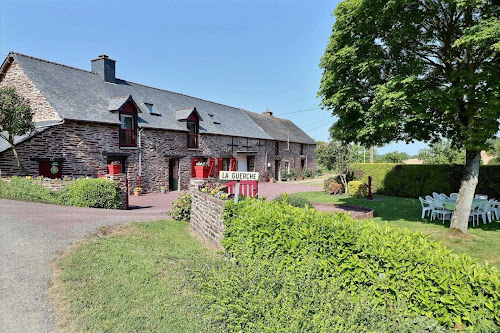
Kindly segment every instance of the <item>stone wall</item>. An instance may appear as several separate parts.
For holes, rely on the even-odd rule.
[[[0,87],[15,87],[18,93],[29,101],[33,112],[33,121],[43,121],[47,120],[62,119],[59,115],[33,83],[26,75],[18,64],[14,61],[13,61],[0,82]]]
[[[62,159],[62,175],[95,177],[100,174],[106,174],[109,153],[127,154],[125,168],[130,190],[139,185],[139,148],[119,148],[119,125],[65,120],[65,123],[48,128],[30,139],[18,145],[18,152],[22,163],[31,175],[39,176],[39,159]],[[274,141],[201,133],[199,139],[199,148],[193,149],[187,148],[187,132],[144,128],[141,133],[142,151],[142,187],[144,193],[159,192],[162,186],[169,187],[169,160],[175,158],[179,160],[179,190],[188,189],[191,176],[191,157],[216,158],[220,157],[229,158],[248,153],[250,171],[260,172],[260,180],[274,176],[275,159],[274,152]],[[0,82],[0,86],[14,86],[20,94],[29,100],[33,108],[35,121],[54,119],[60,119],[59,115],[25,74],[15,61],[13,62]],[[295,169],[297,174],[300,170],[300,144],[292,143],[280,142],[280,157],[279,168],[284,169],[284,161],[290,161],[290,167]],[[0,175],[24,175],[17,167],[12,151],[8,149],[0,154]],[[314,150],[315,145],[304,145],[308,160],[307,166],[315,170],[317,165]]]
[[[105,178],[113,181],[117,184],[120,189],[120,195],[122,202],[122,209],[126,209],[125,210],[129,208],[128,199],[128,198],[127,178],[125,174],[112,175],[108,174],[105,177]]]
[[[189,190],[192,198],[191,215],[190,223],[192,230],[205,239],[216,245],[220,246],[220,242],[223,238],[224,226],[222,215],[225,201],[216,198],[198,191],[196,184]]]
[[[57,179],[49,180],[43,179],[45,180],[34,180],[34,183],[41,185],[49,189],[49,190],[57,192],[61,190],[68,185],[72,183],[72,180],[61,180]]]

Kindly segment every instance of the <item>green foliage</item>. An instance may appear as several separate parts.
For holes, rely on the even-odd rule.
[[[312,208],[313,204],[307,199],[299,197],[288,196],[288,194],[284,193],[285,194],[280,194],[280,195],[273,199],[273,201],[284,202],[294,207],[298,207],[303,208],[307,207]]]
[[[371,332],[446,332],[435,320],[408,315],[407,306],[402,301],[381,306],[375,297],[360,291],[354,295],[340,288],[341,283],[335,279],[320,276],[314,260],[307,260],[300,270],[283,270],[276,259],[262,262],[253,260],[238,263],[225,261],[215,265],[201,265],[193,269],[193,282],[200,292],[203,303],[208,304],[207,313],[209,317],[216,318],[231,332]]]
[[[247,200],[240,204],[226,206],[228,210],[224,216],[226,228],[222,244],[239,266],[252,265],[261,265],[262,271],[268,270],[277,275],[294,274],[298,285],[308,277],[320,285],[335,279],[335,286],[351,294],[365,293],[372,296],[378,305],[394,304],[399,300],[407,302],[409,313],[432,318],[449,327],[460,326],[473,326],[490,327],[493,332],[500,323],[500,275],[496,269],[479,265],[466,255],[459,256],[450,254],[448,250],[421,234],[387,226],[382,226],[369,222],[356,221],[345,214],[327,214],[310,209],[295,208],[281,202],[268,202],[256,200]],[[244,308],[243,303],[235,303],[242,295],[226,293],[225,306],[235,305],[236,310]],[[310,308],[301,313],[306,317],[319,311],[321,301],[317,308]],[[221,318],[233,322],[238,319],[222,314]],[[261,299],[254,307],[265,309],[265,304]],[[280,291],[279,287],[270,286],[270,291]],[[303,298],[289,295],[298,301]],[[242,312],[252,318],[252,313]]]
[[[81,179],[74,181],[69,184],[59,192],[54,192],[43,186],[34,182],[33,179],[24,177],[13,177],[8,181],[0,181],[0,197],[10,199],[38,202],[74,206],[100,208],[118,209],[122,208],[122,204],[118,187],[115,182],[103,178],[93,179]]]
[[[29,133],[34,130],[34,126],[32,122],[32,111],[28,101],[16,92],[15,88],[9,87],[0,88],[0,136],[7,141],[9,141],[9,136],[20,136]],[[2,132],[7,132],[7,136],[1,133]]]
[[[393,151],[394,152],[389,152],[384,155],[380,157],[380,162],[395,163],[399,163],[404,162],[404,161],[409,159],[410,157],[407,153],[403,152]]]
[[[457,149],[452,146],[450,141],[439,141],[432,144],[426,149],[421,149],[418,154],[418,159],[422,160],[426,164],[465,164],[465,157],[466,153],[464,149]],[[393,163],[399,163],[397,162],[390,162]]]
[[[304,177],[309,178],[311,178],[313,175],[313,170],[309,168],[307,168],[303,170],[304,174]]]
[[[445,193],[449,193],[458,192],[463,171],[463,166],[457,165],[414,165],[379,163],[371,164],[351,164],[350,169],[353,174],[355,179],[367,183],[368,176],[372,176],[372,191],[381,194],[404,197],[410,197],[414,198],[431,194],[432,192]],[[492,165],[480,166],[479,182],[476,188],[477,193],[486,194],[491,197],[496,198],[500,197],[500,166]]]
[[[318,142],[316,151],[318,163],[337,174],[345,174],[349,164],[359,160],[360,156],[362,162],[362,157],[360,154],[360,148],[362,153],[362,148],[358,146],[346,144],[342,144],[334,141],[332,142]]]
[[[181,221],[189,221],[190,219],[192,199],[190,194],[188,192],[184,192],[179,195],[178,200],[172,202],[172,209],[168,213],[174,220]]]
[[[18,200],[29,201],[53,204],[59,204],[58,195],[54,192],[41,185],[37,184],[31,179],[23,177],[12,177],[9,182],[0,180],[0,197],[2,198]]]
[[[323,172],[321,168],[317,168],[316,173],[317,176],[321,176],[323,173]]]
[[[296,180],[296,174],[294,169],[291,169],[289,173],[288,172],[287,177],[291,179],[292,180]]]
[[[368,185],[361,181],[350,181],[348,184],[347,191],[348,195],[352,197],[360,198],[364,198],[368,196]]]
[[[486,149],[486,141],[497,133],[500,108],[499,26],[500,7],[496,0],[467,1],[461,0],[439,1],[366,1],[346,0],[339,3],[335,11],[335,21],[330,40],[320,65],[324,69],[319,92],[322,102],[338,119],[331,129],[332,137],[347,142],[355,142],[365,145],[380,145],[395,141],[437,141],[443,138],[451,140],[454,146],[475,150]]]
[[[343,186],[338,179],[338,177],[331,177],[326,179],[325,179],[323,183],[323,187],[324,193],[329,194],[339,194],[344,192]]]
[[[120,190],[117,184],[110,180],[103,178],[93,178],[89,179],[79,179],[71,183],[61,190],[59,194],[59,199],[62,204],[81,207],[103,208],[112,209],[118,209],[122,208],[122,203],[120,195]]]
[[[281,181],[286,181],[288,177],[287,173],[283,170],[281,173]]]

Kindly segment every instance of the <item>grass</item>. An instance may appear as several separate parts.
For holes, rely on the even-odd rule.
[[[221,330],[204,317],[204,310],[196,298],[196,294],[186,282],[188,271],[186,269],[200,260],[206,261],[215,260],[215,252],[205,247],[195,238],[190,236],[188,223],[169,220],[137,223],[109,235],[84,241],[64,255],[55,265],[54,285],[52,291],[57,304],[60,330],[66,332],[213,332]]]
[[[439,221],[430,221],[429,218],[425,219],[421,219],[421,206],[418,199],[396,197],[377,195],[373,197],[378,200],[371,201],[339,195],[329,195],[319,191],[290,194],[292,196],[305,198],[315,203],[350,204],[374,209],[377,217],[372,220],[378,223],[386,223],[389,225],[408,229],[414,231],[419,231],[428,235],[432,239],[440,242],[453,252],[459,254],[466,253],[472,257],[477,258],[479,262],[484,264],[486,260],[491,265],[500,269],[500,222],[496,221],[492,223],[469,229],[470,238],[468,239],[453,237],[447,233],[449,226],[449,221],[445,221],[444,225]]]

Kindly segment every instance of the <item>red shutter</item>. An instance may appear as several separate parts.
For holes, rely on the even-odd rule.
[[[217,158],[217,177],[219,173],[219,172],[223,170],[223,158]]]
[[[197,162],[198,162],[198,159],[196,158],[191,158],[191,177],[196,177],[195,167]]]
[[[213,158],[209,158],[209,177],[214,177],[215,173],[215,159]]]
[[[230,161],[230,171],[236,171],[237,169],[237,163],[236,163],[237,161],[235,157],[232,157]]]

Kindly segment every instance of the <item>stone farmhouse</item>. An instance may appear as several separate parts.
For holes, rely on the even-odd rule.
[[[144,192],[158,192],[162,186],[170,190],[187,189],[191,177],[195,177],[194,166],[199,162],[205,162],[209,167],[209,177],[217,177],[218,170],[260,171],[260,182],[272,178],[280,179],[281,173],[293,170],[297,173],[306,168],[316,170],[315,141],[289,120],[276,117],[269,111],[258,113],[120,79],[115,76],[115,61],[104,54],[91,61],[91,71],[84,70],[25,55],[12,51],[3,62],[0,73],[0,87],[12,86],[31,103],[36,130],[31,134],[15,138],[16,146],[24,167],[33,175],[55,178],[63,176],[85,176],[94,177],[108,173],[108,164],[120,162],[121,172],[127,175],[130,190],[141,184]],[[2,176],[21,174],[8,143],[0,138],[0,171]]]

